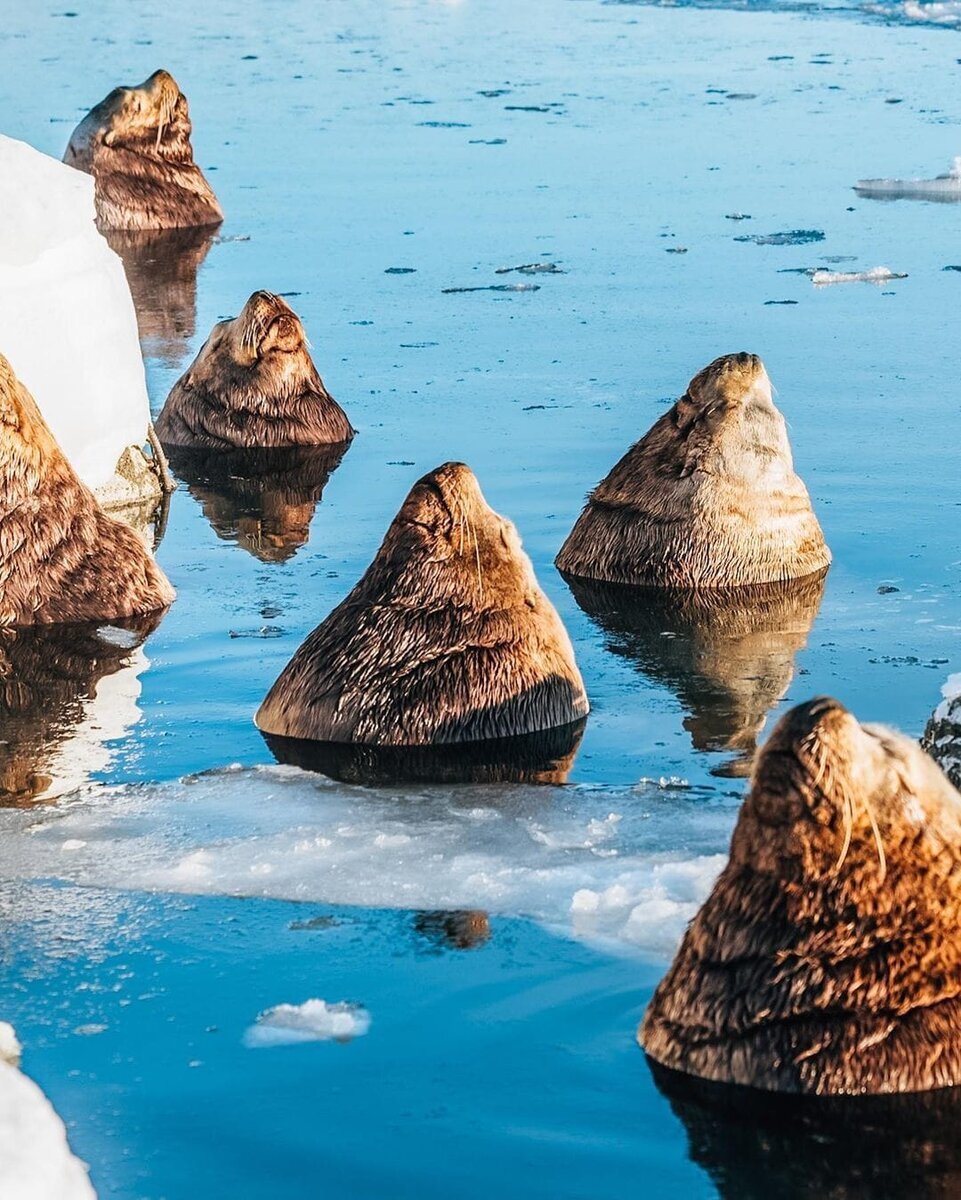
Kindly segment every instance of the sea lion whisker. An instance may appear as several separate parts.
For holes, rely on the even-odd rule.
[[[473,536],[478,582],[479,594],[482,599],[484,593],[484,588],[483,575],[479,550],[479,546],[475,527],[471,522],[470,528]]]
[[[838,874],[841,869],[849,851],[853,835],[853,829],[855,812],[852,797],[842,785],[840,789],[842,800],[842,809],[844,817],[844,836],[841,851],[834,868],[833,874]]]
[[[875,813],[869,800],[864,796],[862,802],[869,820],[878,854],[879,864],[879,881],[883,882],[886,877],[886,857],[880,832]]]

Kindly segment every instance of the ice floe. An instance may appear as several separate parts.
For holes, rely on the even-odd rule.
[[[260,897],[425,911],[480,910],[491,914],[530,917],[559,932],[658,960],[667,958],[723,865],[741,792],[727,784],[696,789],[679,782],[644,781],[632,787],[504,786],[369,788],[334,782],[287,766],[227,769],[175,783],[87,790],[56,810],[0,811],[0,877],[24,880],[53,877],[88,885],[185,893]]]
[[[9,359],[17,375],[33,395],[59,443],[85,483],[109,500],[115,490],[125,492],[116,469],[128,446],[142,447],[148,434],[149,408],[135,312],[121,261],[94,226],[94,179],[20,142],[0,134],[0,339],[0,351]]]
[[[280,1004],[261,1013],[245,1033],[244,1044],[251,1048],[263,1048],[317,1041],[331,1041],[346,1042],[368,1033],[371,1023],[370,1014],[361,1006],[346,1002],[328,1003],[321,999],[312,998],[299,1005]]]
[[[865,282],[875,284],[881,284],[889,281],[907,278],[907,274],[895,272],[885,266],[880,266],[865,271],[855,272],[835,272],[819,269],[809,273],[814,285],[819,287],[833,284],[855,282]]]
[[[863,197],[894,200],[903,198],[910,199],[923,199],[946,202],[961,201],[961,155],[954,158],[952,165],[948,172],[930,179],[905,179],[885,178],[860,180],[855,186],[856,192]],[[961,3],[957,9],[961,15]]]
[[[0,1058],[0,1197],[11,1200],[96,1200],[85,1166],[71,1153],[63,1123],[39,1087],[16,1068]]]

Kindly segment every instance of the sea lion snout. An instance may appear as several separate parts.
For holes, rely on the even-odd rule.
[[[242,362],[253,362],[273,351],[284,353],[293,353],[306,348],[308,344],[303,326],[298,316],[282,298],[265,290],[259,290],[251,295],[234,325],[238,360]]]

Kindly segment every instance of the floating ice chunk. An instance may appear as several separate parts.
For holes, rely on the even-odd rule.
[[[906,18],[913,21],[952,26],[961,24],[961,2],[957,0],[935,0],[929,3],[920,3],[915,0],[905,0],[902,10]]]
[[[310,999],[300,1005],[282,1004],[269,1009],[259,1015],[255,1024],[248,1028],[244,1037],[245,1045],[251,1048],[263,1048],[308,1042],[333,1040],[345,1042],[364,1035],[370,1030],[371,1020],[369,1013],[361,1006],[343,1002],[330,1004],[320,999]]]
[[[942,688],[942,700],[928,722],[921,740],[922,747],[937,761],[956,787],[961,788],[961,672],[949,676]]]
[[[95,1200],[95,1194],[84,1166],[72,1153],[68,1145],[64,1125],[38,1086],[13,1066],[0,1061],[0,1196],[14,1200]]]
[[[0,1021],[0,1062],[15,1065],[19,1063],[22,1048],[13,1028],[9,1023]]]
[[[904,180],[887,178],[861,180],[854,186],[858,194],[868,198],[891,199],[924,199],[949,202],[961,201],[961,155],[955,158],[949,171],[932,179],[914,179]],[[961,20],[961,1],[957,10]]]
[[[147,437],[149,409],[135,313],[122,264],[95,227],[93,178],[33,149],[25,143],[0,135],[0,339],[0,348],[38,404],[53,433],[82,480],[96,491],[114,487],[117,466],[128,446],[142,447]]]
[[[811,279],[815,286],[822,286],[840,283],[857,282],[865,282],[875,284],[879,284],[893,280],[907,278],[907,274],[895,272],[886,267],[880,266],[866,271],[858,272],[832,272],[824,270],[816,270],[811,273]]]

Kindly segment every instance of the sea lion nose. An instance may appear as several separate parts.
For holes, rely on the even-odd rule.
[[[828,718],[846,716],[849,712],[838,700],[827,696],[819,696],[794,707],[787,716],[792,733],[796,737],[812,731],[825,722]]]

